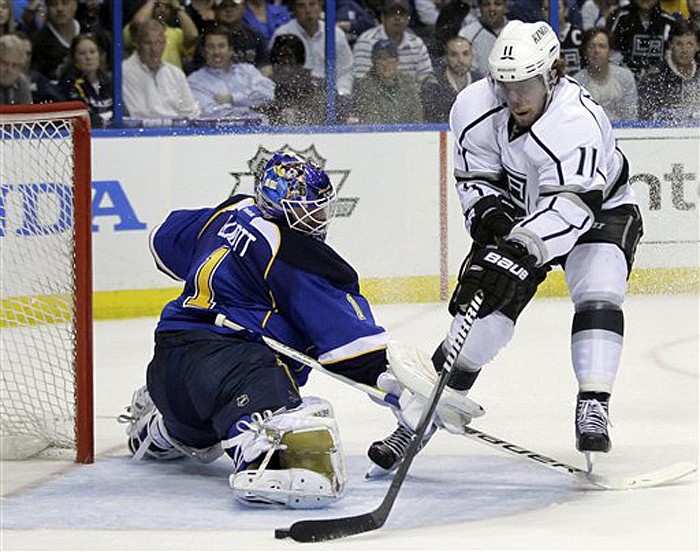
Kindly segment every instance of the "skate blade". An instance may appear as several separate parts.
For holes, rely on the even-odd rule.
[[[364,476],[366,480],[381,479],[385,478],[391,475],[395,470],[387,470],[371,462]]]

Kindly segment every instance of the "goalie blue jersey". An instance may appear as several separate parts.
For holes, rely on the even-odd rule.
[[[185,281],[181,296],[166,305],[155,331],[194,330],[206,329],[223,334],[236,333],[213,324],[216,314],[223,314],[232,321],[260,335],[269,336],[317,359],[328,369],[371,385],[376,384],[376,376],[387,368],[385,350],[389,337],[386,331],[376,324],[368,302],[360,293],[357,272],[327,244],[264,218],[250,196],[236,195],[215,208],[173,211],[163,223],[151,232],[151,251],[159,269],[176,280]],[[290,362],[299,385],[305,383],[309,370]],[[242,338],[255,339],[247,332],[238,332]]]

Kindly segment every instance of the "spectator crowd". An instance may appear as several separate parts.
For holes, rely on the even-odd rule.
[[[118,30],[124,48],[121,74],[125,124],[137,125],[179,121],[189,124],[305,125],[326,124],[328,83],[334,85],[336,123],[446,123],[454,99],[463,88],[488,74],[488,55],[499,33],[510,19],[549,20],[548,0],[337,0],[333,44],[336,63],[331,80],[326,73],[325,3],[320,0],[124,0],[123,28]],[[567,77],[578,81],[614,120],[656,120],[679,121],[700,119],[700,82],[699,63],[700,0],[558,0],[558,27]],[[0,0],[0,105],[80,100],[89,107],[93,127],[102,128],[113,125],[114,95],[112,75],[114,32],[110,3],[105,0]]]

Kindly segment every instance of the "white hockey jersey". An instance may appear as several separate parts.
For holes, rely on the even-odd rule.
[[[485,195],[496,194],[504,196],[522,210],[517,223],[508,237],[524,244],[540,265],[568,253],[580,236],[590,229],[598,212],[625,204],[635,204],[636,200],[627,179],[628,169],[624,156],[616,147],[611,124],[603,110],[578,83],[566,76],[555,86],[550,104],[542,115],[527,132],[511,139],[510,116],[507,106],[497,95],[491,83],[485,78],[465,88],[458,96],[451,110],[450,124],[455,140],[455,172],[458,193],[469,228],[474,204]]]

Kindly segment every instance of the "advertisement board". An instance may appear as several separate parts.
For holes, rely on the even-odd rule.
[[[311,156],[326,170],[339,191],[341,209],[330,229],[328,241],[359,271],[366,292],[377,302],[433,301],[443,299],[469,246],[452,178],[452,142],[448,132],[369,133],[289,134],[116,137],[93,138],[93,210],[94,284],[97,314],[125,316],[153,311],[179,285],[155,269],[148,248],[148,234],[172,209],[190,209],[217,204],[232,193],[252,193],[254,175],[261,162],[270,152],[287,146]],[[661,291],[682,291],[697,287],[699,229],[698,206],[700,129],[617,129],[618,144],[630,160],[631,178],[645,218],[645,234],[638,251],[635,273],[643,293],[650,282]],[[565,293],[561,279],[555,273],[543,291],[552,295]]]

